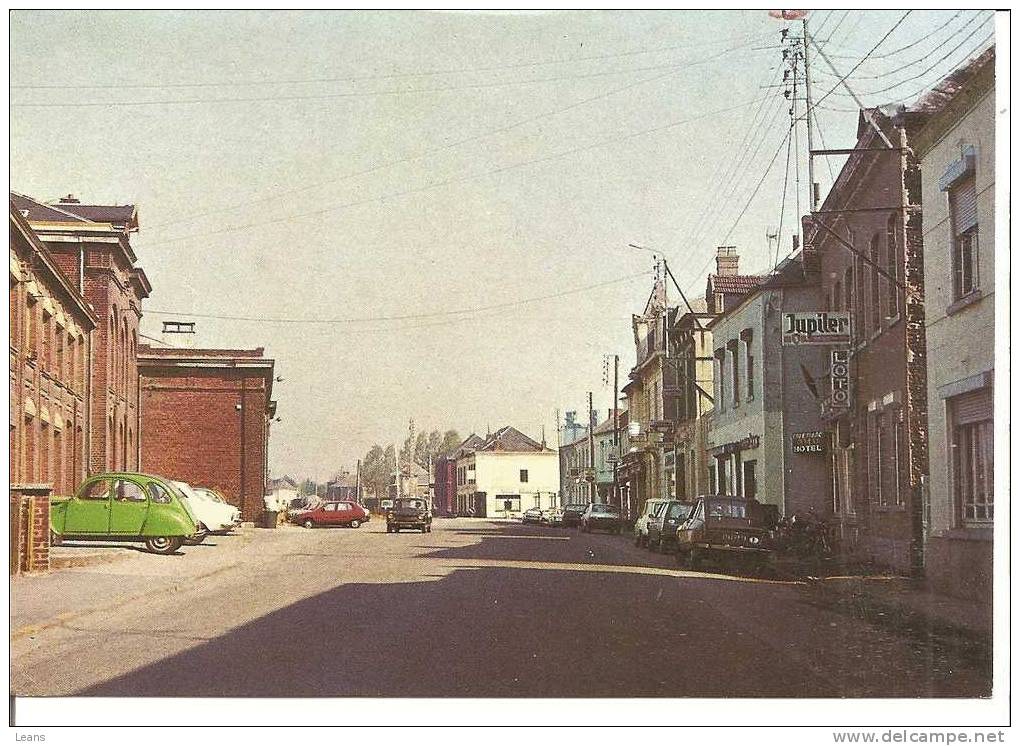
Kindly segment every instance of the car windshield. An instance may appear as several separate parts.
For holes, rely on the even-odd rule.
[[[667,514],[667,519],[686,518],[690,511],[690,506],[680,503],[674,503],[669,506]]]
[[[585,510],[587,506],[584,504],[570,504],[565,507],[566,510],[578,510],[582,511]]]
[[[712,500],[707,503],[707,514],[709,517],[736,518],[746,518],[748,505],[746,501],[726,500]]]
[[[205,497],[195,492],[189,484],[182,482],[175,482],[173,484],[176,489],[188,499],[203,500]]]
[[[423,500],[413,499],[409,500],[399,499],[395,503],[397,508],[410,509],[421,509],[425,506]]]
[[[618,508],[616,506],[605,504],[593,504],[592,507],[592,512],[616,514],[619,512]]]

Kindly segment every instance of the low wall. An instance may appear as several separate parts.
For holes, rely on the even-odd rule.
[[[51,485],[12,485],[10,493],[10,521],[11,537],[9,570],[11,575],[26,572],[44,572],[50,569],[50,525],[49,516]]]

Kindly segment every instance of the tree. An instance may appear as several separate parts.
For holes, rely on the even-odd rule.
[[[379,445],[375,443],[362,460],[362,482],[378,499],[386,498],[388,486],[391,481],[395,460],[393,456],[393,446],[388,446],[385,450]]]
[[[452,452],[463,441],[456,429],[450,429],[445,432],[442,437],[441,442],[438,448],[438,453],[442,455]]]

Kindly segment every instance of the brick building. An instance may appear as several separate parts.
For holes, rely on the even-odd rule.
[[[137,470],[139,462],[139,419],[136,356],[141,303],[150,293],[151,287],[143,270],[136,266],[137,258],[130,244],[130,234],[138,230],[138,216],[134,206],[87,205],[70,196],[53,203],[46,203],[12,192],[11,201],[46,246],[64,277],[91,307],[100,322],[92,338],[92,350],[89,399],[91,403],[88,473],[110,470]]]
[[[457,514],[457,460],[455,455],[441,455],[436,460],[434,467],[434,509],[438,515],[452,516]]]
[[[855,153],[850,155],[820,209],[805,221],[805,261],[818,263],[826,309],[851,313],[851,343],[844,351],[849,358],[850,402],[826,408],[826,427],[833,432],[834,513],[844,532],[844,544],[868,558],[903,571],[920,572],[923,533],[921,483],[927,471],[927,400],[924,329],[924,287],[918,166],[908,147],[925,117],[922,113],[901,108],[887,112],[875,108],[860,113]],[[823,381],[824,397],[833,402],[831,377]]]
[[[72,493],[86,475],[89,431],[89,373],[91,366],[89,341],[99,320],[76,288],[59,268],[55,258],[37,236],[12,201],[10,207],[10,345],[9,476],[11,485],[46,484],[56,493]]]
[[[138,351],[141,421],[141,468],[145,471],[220,490],[229,502],[241,509],[243,521],[256,521],[263,510],[268,478],[268,446],[270,423],[275,414],[276,402],[272,399],[274,361],[263,356],[263,348],[248,350],[160,348],[139,344]]]

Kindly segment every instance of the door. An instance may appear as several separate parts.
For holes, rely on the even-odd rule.
[[[337,503],[328,503],[323,507],[322,518],[322,522],[329,525],[338,525],[341,521],[341,515]]]
[[[117,479],[113,485],[113,493],[110,511],[110,526],[109,530],[111,534],[134,536],[140,535],[149,509],[149,504],[146,492],[142,486],[129,479]]]
[[[352,503],[342,502],[337,505],[337,523],[346,524],[356,519],[360,519],[360,515],[356,515]]]
[[[112,490],[112,481],[105,479],[99,479],[85,484],[77,496],[71,498],[68,504],[64,532],[68,534],[89,534],[104,535],[109,533],[110,521],[110,506]]]

